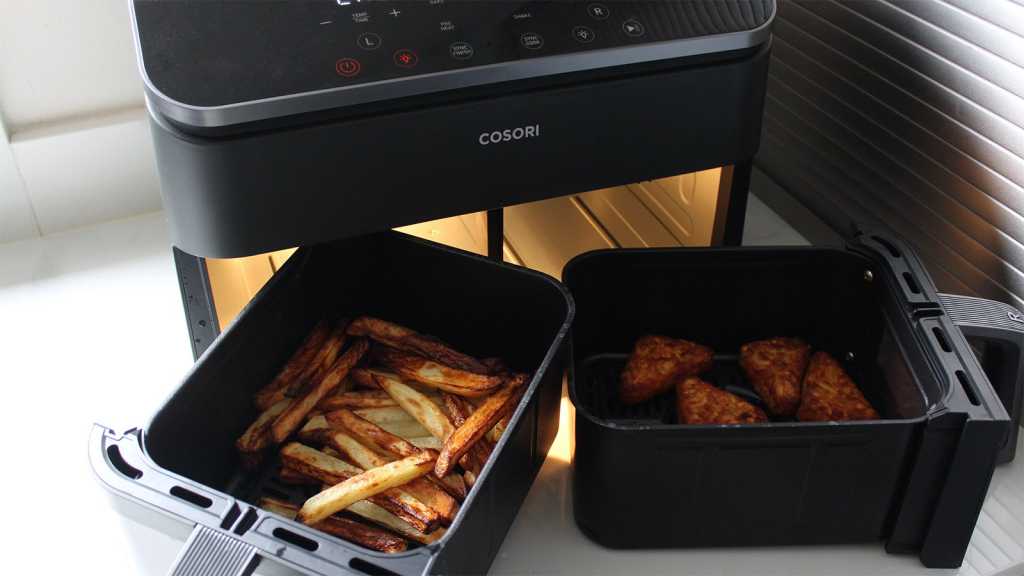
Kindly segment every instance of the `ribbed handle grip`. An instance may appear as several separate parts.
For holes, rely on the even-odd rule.
[[[169,576],[250,576],[259,563],[259,557],[253,547],[229,536],[201,525],[196,526],[169,572]]]

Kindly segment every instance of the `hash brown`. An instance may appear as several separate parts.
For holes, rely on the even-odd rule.
[[[879,419],[879,414],[866,399],[861,391],[836,360],[826,352],[818,351],[811,357],[804,381],[804,390],[797,416],[800,421],[822,421],[867,420]]]
[[[741,346],[740,353],[740,365],[747,378],[763,401],[769,413],[777,417],[792,417],[799,407],[801,400],[802,382],[810,354],[810,345],[797,338],[777,337],[748,343]]]
[[[742,424],[767,422],[768,418],[764,411],[736,395],[716,387],[697,377],[688,377],[676,384],[677,417],[680,424]]]
[[[690,341],[655,335],[645,335],[637,341],[621,375],[620,388],[620,400],[626,404],[637,404],[669,391],[675,382],[690,376],[696,376],[712,367],[713,349]]]

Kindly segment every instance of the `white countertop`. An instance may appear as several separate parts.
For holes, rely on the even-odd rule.
[[[106,494],[92,477],[85,450],[90,425],[95,421],[121,430],[146,423],[150,414],[175,387],[192,362],[176,278],[162,215],[155,214],[0,247],[0,381],[4,397],[2,425],[6,442],[4,473],[0,477],[10,538],[4,558],[15,573],[101,574],[108,576],[165,574],[182,543],[118,516],[107,504]],[[492,574],[532,574],[815,575],[1024,575],[1024,456],[997,470],[964,566],[958,571],[925,570],[914,556],[886,556],[881,545],[834,547],[621,552],[604,549],[586,539],[575,527],[571,507],[566,425],[492,567]]]

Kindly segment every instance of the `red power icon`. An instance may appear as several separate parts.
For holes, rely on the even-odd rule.
[[[360,73],[361,67],[359,61],[351,58],[344,58],[336,61],[336,72],[343,77],[352,77]]]

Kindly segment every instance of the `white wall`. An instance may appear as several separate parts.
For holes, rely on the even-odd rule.
[[[160,204],[155,170],[132,41],[127,0],[1,0],[0,5],[0,242],[64,230],[159,209]]]

